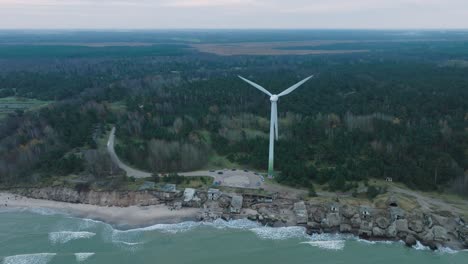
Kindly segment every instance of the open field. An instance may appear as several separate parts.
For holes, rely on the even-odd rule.
[[[23,111],[34,110],[47,105],[50,103],[46,101],[42,101],[35,99],[24,98],[16,97],[6,97],[4,98],[0,98],[0,119],[1,119],[7,116],[8,114],[13,113],[16,111]]]
[[[252,42],[248,43],[208,44],[192,44],[191,46],[201,52],[212,53],[223,56],[242,55],[297,55],[320,54],[342,54],[346,53],[369,52],[365,49],[338,49],[332,50],[320,49],[320,45],[327,45],[341,43],[356,43],[356,41],[332,41],[318,40],[316,41],[298,41],[276,42]],[[295,47],[304,47],[304,49],[296,48],[298,49],[287,49],[292,46]],[[309,49],[312,47],[317,47],[317,49]]]

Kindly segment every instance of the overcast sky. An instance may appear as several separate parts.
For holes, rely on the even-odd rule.
[[[388,29],[409,28],[414,29],[437,28],[468,28],[468,0],[151,0],[0,0],[0,28],[24,28],[33,29],[37,28],[108,29],[140,29],[191,28],[328,28],[357,28]]]

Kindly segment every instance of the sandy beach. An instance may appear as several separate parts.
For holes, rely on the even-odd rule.
[[[77,204],[29,198],[5,192],[0,192],[0,210],[6,208],[10,209],[14,208],[21,209],[46,209],[72,215],[73,216],[98,220],[121,227],[126,227],[131,228],[136,227],[147,226],[162,223],[176,223],[191,220],[195,220],[199,212],[198,208],[183,208],[179,210],[171,210],[164,205],[142,206],[118,207],[107,207],[85,204]]]

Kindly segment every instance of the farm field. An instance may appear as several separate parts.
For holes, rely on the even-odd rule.
[[[0,98],[0,119],[1,119],[7,116],[8,114],[13,113],[17,111],[26,111],[39,109],[39,108],[47,105],[50,103],[47,101],[43,101],[35,99],[24,98],[20,97],[6,97],[4,98]]]

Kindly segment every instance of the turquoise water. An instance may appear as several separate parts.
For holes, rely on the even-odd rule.
[[[123,231],[115,229],[107,224],[93,220],[70,217],[65,215],[41,212],[2,211],[0,215],[0,263],[7,264],[13,263],[17,264],[76,263],[191,263],[237,263],[245,264],[252,263],[335,263],[361,263],[397,264],[408,263],[468,263],[468,252],[456,252],[449,250],[433,252],[420,246],[416,249],[407,248],[401,243],[372,243],[360,240],[350,236],[332,235],[307,236],[302,228],[297,227],[279,228],[267,228],[246,220],[226,222],[218,221],[212,224],[189,222],[172,225],[155,225],[150,227]]]

